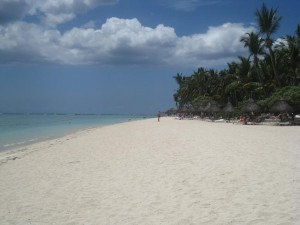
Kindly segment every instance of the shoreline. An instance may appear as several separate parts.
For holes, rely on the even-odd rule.
[[[57,139],[31,145],[22,151],[17,152],[5,163],[0,152],[0,191],[2,195],[0,202],[0,220],[2,224],[90,224],[127,225],[138,224],[147,225],[160,224],[164,225],[199,224],[243,224],[247,225],[274,224],[298,224],[300,220],[300,152],[299,127],[251,126],[237,126],[227,123],[215,123],[193,120],[175,120],[174,118],[162,117],[160,122],[153,118],[116,124],[84,131]]]
[[[1,149],[0,152],[0,166],[2,161],[6,158],[8,158],[8,160],[16,160],[12,158],[19,157],[15,156],[15,155],[19,153],[23,153],[25,154],[31,152],[30,149],[34,148],[34,149],[48,144],[53,145],[53,143],[61,141],[68,140],[73,137],[77,137],[77,135],[83,134],[109,126],[132,122],[133,121],[137,121],[147,119],[147,118],[136,118],[134,119],[129,119],[126,121],[119,122],[111,124],[107,124],[97,125],[93,127],[87,127],[71,131],[61,136],[61,135],[57,136],[49,137],[38,139],[35,141],[30,140],[26,142],[19,145],[18,143],[14,146],[9,147]]]
[[[8,138],[9,142],[2,137],[0,140],[0,142],[3,142],[0,148],[0,152],[4,152],[16,149],[25,147],[36,143],[50,140],[59,138],[74,133],[79,132],[86,129],[91,129],[109,125],[114,124],[126,122],[133,120],[139,120],[144,118],[136,116],[136,117],[121,115],[107,115],[113,117],[117,116],[117,120],[108,122],[111,118],[106,116],[97,121],[97,117],[104,115],[91,115],[93,117],[88,117],[84,119],[94,120],[95,124],[93,124],[90,122],[86,124],[82,124],[78,117],[87,116],[91,116],[89,115],[78,115],[72,114],[52,115],[49,116],[56,116],[59,120],[57,121],[53,120],[52,124],[48,124],[41,120],[33,121],[36,123],[41,122],[46,124],[39,125],[27,123],[25,127],[21,127],[21,129],[14,129],[10,131],[3,130],[3,135]],[[12,114],[14,116],[39,116],[43,117],[46,115],[40,114]],[[64,118],[58,118],[61,116],[71,116]],[[32,118],[26,118],[26,117],[22,120],[29,120]],[[14,126],[20,126],[17,122]],[[5,116],[10,116],[10,114],[5,114]],[[3,120],[4,126],[5,128],[5,120]],[[28,131],[29,135],[26,134]],[[12,138],[14,136],[17,138]],[[62,119],[62,121],[58,121]]]

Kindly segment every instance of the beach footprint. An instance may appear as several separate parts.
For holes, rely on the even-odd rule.
[[[188,218],[185,219],[181,219],[175,224],[173,225],[184,225],[182,224],[187,225],[197,225],[195,224]]]
[[[265,220],[261,219],[254,219],[256,220],[252,220],[247,223],[247,225],[264,225],[268,224]]]

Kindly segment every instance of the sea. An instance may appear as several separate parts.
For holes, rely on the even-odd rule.
[[[133,120],[137,120],[145,118],[147,116],[127,115],[99,115],[91,114],[93,115],[79,114],[17,114],[5,113],[0,115],[0,152],[5,151],[41,141],[58,138],[78,131],[93,128],[109,125],[125,122]]]

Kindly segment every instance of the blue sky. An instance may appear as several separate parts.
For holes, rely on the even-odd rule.
[[[0,0],[0,112],[19,112],[98,113],[154,114],[174,106],[173,95],[177,87],[173,78],[178,72],[188,76],[199,67],[219,69],[226,68],[226,63],[236,59],[238,55],[247,55],[247,52],[239,41],[240,37],[247,32],[257,30],[254,13],[265,2],[268,7],[278,7],[278,14],[283,17],[280,28],[273,38],[279,38],[286,34],[294,35],[299,19],[300,0],[268,0],[264,1],[256,0],[247,1],[237,0],[92,0]]]

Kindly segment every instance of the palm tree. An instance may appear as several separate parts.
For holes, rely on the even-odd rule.
[[[175,77],[174,75],[173,77],[175,80],[179,87],[177,91],[173,96],[174,99],[176,103],[176,106],[180,108],[182,104],[183,99],[184,99],[186,94],[185,91],[184,89],[183,91],[183,88],[185,81],[186,78],[181,74],[177,73]]]
[[[239,57],[240,63],[238,64],[237,73],[243,83],[244,83],[248,82],[250,78],[250,74],[251,66],[249,58],[244,57],[240,56]]]
[[[300,76],[300,24],[298,24],[296,32],[297,41],[296,42],[296,46],[298,50],[298,64],[296,72],[296,74]],[[298,79],[298,83],[299,85],[299,81]]]
[[[248,58],[243,57],[239,56],[240,63],[237,63],[233,62],[229,64],[228,64],[230,72],[231,73],[232,73],[230,81],[232,81],[231,82],[227,84],[225,90],[225,94],[235,93],[234,94],[235,98],[235,102],[241,101],[243,97],[244,96],[245,96],[247,92],[243,85],[245,85],[250,82],[249,78],[250,70],[251,66]]]
[[[181,74],[177,73],[175,77],[174,75],[173,77],[178,85],[181,86],[182,82],[183,84],[184,76]]]
[[[299,24],[297,28],[296,34],[295,36],[289,35],[283,36],[283,40],[280,44],[276,46],[276,52],[275,56],[279,58],[280,66],[281,67],[277,68],[282,70],[282,74],[285,76],[283,80],[286,83],[283,85],[297,85],[299,84],[299,80],[300,56],[300,26]]]
[[[265,55],[267,56],[263,59],[259,61],[259,64],[260,72],[264,78],[265,80],[264,85],[265,83],[265,89],[268,97],[269,96],[276,90],[276,79],[275,81],[273,76],[272,78],[272,72],[273,70],[271,64],[269,55]]]
[[[258,56],[264,54],[264,47],[262,38],[257,34],[253,32],[249,33],[246,33],[246,35],[242,37],[241,37],[240,41],[244,43],[244,47],[247,47],[250,53],[250,55],[249,57],[253,56],[253,60],[255,69],[260,82],[263,88],[264,93],[266,96],[266,94],[264,86],[263,79],[258,67],[259,60]]]
[[[270,10],[265,6],[267,5],[263,4],[260,11],[256,9],[256,13],[255,13],[259,27],[261,33],[265,35],[265,44],[269,51],[270,56],[271,58],[271,62],[276,81],[278,86],[281,87],[281,84],[277,70],[276,71],[274,56],[272,48],[273,42],[272,38],[271,40],[271,35],[275,33],[278,30],[282,17],[277,17],[277,9],[274,10],[272,7]]]
[[[293,36],[288,35],[283,38],[284,41],[280,43],[281,44],[277,46],[276,51],[275,57],[279,59],[281,72],[285,79],[283,81],[285,82],[284,85],[296,85],[297,81],[297,77],[296,73],[298,64],[298,50],[296,47],[296,40],[294,36]]]

